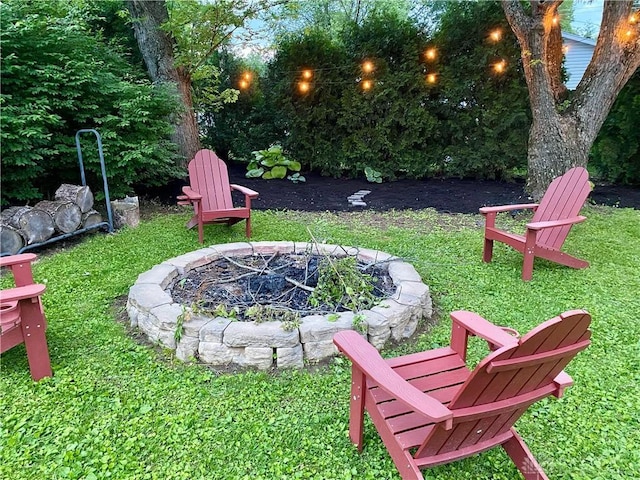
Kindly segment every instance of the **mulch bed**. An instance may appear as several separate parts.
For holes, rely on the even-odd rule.
[[[295,184],[287,180],[275,180],[251,179],[245,177],[246,168],[244,164],[229,163],[229,171],[231,182],[259,191],[259,197],[251,203],[255,210],[334,211],[338,212],[370,210],[380,211],[433,208],[442,213],[476,213],[481,206],[527,203],[531,201],[524,191],[524,183],[466,179],[436,179],[414,180],[406,179],[378,184],[368,182],[364,179],[338,179],[305,172],[306,182]],[[597,184],[588,201],[595,204],[640,209],[640,188],[626,186]],[[162,189],[154,189],[140,193],[151,198],[155,197],[167,205],[175,205],[175,199],[185,181],[173,183]],[[371,190],[363,199],[367,206],[352,206],[346,198],[361,190]],[[244,198],[238,196],[241,205]]]

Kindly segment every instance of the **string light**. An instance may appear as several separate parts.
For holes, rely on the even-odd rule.
[[[364,80],[362,83],[362,89],[365,91],[367,91],[371,89],[373,85],[373,82],[370,80]]]
[[[241,75],[241,79],[239,81],[239,88],[242,90],[248,89],[250,85],[253,78],[253,74],[250,72],[245,72]]]
[[[500,62],[494,64],[493,67],[495,72],[500,74],[504,72],[506,68],[506,62],[505,60],[501,60]]]
[[[307,93],[310,89],[310,85],[309,83],[305,81],[302,81],[298,83],[298,89],[302,94]]]
[[[309,80],[313,77],[313,73],[312,70],[308,69],[306,69],[302,71],[302,78]]]
[[[493,41],[497,42],[501,40],[502,34],[501,30],[500,29],[496,29],[490,33],[490,37]]]
[[[431,48],[426,51],[425,56],[428,60],[435,60],[436,56],[437,56],[437,52],[435,48]]]
[[[557,25],[559,21],[559,17],[557,15],[554,15],[553,19],[552,17],[552,23],[555,27]]]
[[[362,65],[362,70],[366,73],[371,73],[374,69],[374,64],[370,61],[365,61]]]
[[[427,83],[431,83],[432,84],[436,83],[437,79],[437,75],[435,73],[431,73],[427,75],[426,78]]]
[[[638,17],[636,13],[632,13],[629,18],[629,22],[630,24],[634,24],[637,23],[638,19]]]
[[[563,45],[562,50],[562,51],[565,55],[569,52],[570,48],[568,45]]]

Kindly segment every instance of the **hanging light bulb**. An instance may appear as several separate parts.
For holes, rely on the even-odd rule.
[[[558,25],[559,21],[559,19],[558,15],[554,15],[552,19],[552,23],[554,26]]]
[[[243,79],[247,82],[251,82],[253,76],[251,72],[245,72],[242,76]]]
[[[302,71],[302,78],[309,80],[313,77],[313,73],[312,70],[308,69],[306,69]]]
[[[634,24],[638,22],[638,16],[636,13],[632,13],[629,17],[629,22],[630,24]]]
[[[426,81],[431,84],[432,84],[436,83],[437,79],[437,75],[435,73],[431,73],[426,76]]]
[[[502,34],[501,30],[500,29],[496,29],[490,33],[490,37],[493,41],[497,42],[501,40]]]
[[[370,61],[365,61],[362,65],[362,70],[366,73],[371,73],[374,69],[374,64]]]
[[[244,90],[248,88],[249,84],[245,79],[241,79],[239,82],[239,86],[241,90]]]
[[[434,48],[429,48],[425,53],[425,57],[429,60],[435,60],[435,59],[437,55],[437,50]]]
[[[373,82],[370,80],[364,80],[362,83],[362,89],[365,91],[367,91],[371,89],[373,85]]]
[[[493,66],[495,72],[500,74],[504,72],[506,68],[506,64],[505,60],[500,60],[502,61],[498,62],[495,64]]]
[[[305,81],[302,81],[298,83],[298,90],[302,93],[307,93],[310,89],[310,85],[309,83]]]

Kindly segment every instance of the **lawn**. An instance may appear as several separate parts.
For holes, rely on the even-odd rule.
[[[136,343],[120,322],[122,300],[139,274],[165,259],[199,248],[196,232],[183,229],[187,215],[161,215],[113,235],[94,234],[76,246],[42,257],[34,267],[34,276],[48,288],[43,300],[49,323],[48,340],[55,377],[35,383],[30,380],[23,346],[2,354],[0,381],[0,478],[13,479],[148,479],[391,479],[400,478],[370,422],[366,426],[364,452],[360,455],[348,440],[349,362],[341,358],[316,370],[223,374],[202,366],[182,364],[166,352]],[[574,227],[564,248],[592,262],[590,268],[580,271],[537,260],[532,282],[520,281],[522,256],[497,243],[492,264],[481,263],[482,237],[479,215],[440,215],[431,210],[377,214],[296,214],[270,211],[254,213],[254,240],[309,240],[311,235],[326,242],[380,249],[404,257],[414,265],[432,290],[439,323],[411,343],[383,352],[389,356],[446,345],[450,326],[448,311],[470,309],[495,322],[523,332],[565,310],[583,308],[593,314],[592,345],[566,368],[576,383],[561,400],[549,399],[535,404],[516,425],[550,478],[557,479],[593,479],[640,478],[640,396],[637,389],[640,378],[640,211],[607,207],[586,207],[587,222]],[[425,479],[516,479],[520,475],[503,451],[494,450],[460,462],[425,471]],[[205,227],[206,243],[243,242],[244,227]],[[480,343],[474,345],[474,358],[480,356]]]

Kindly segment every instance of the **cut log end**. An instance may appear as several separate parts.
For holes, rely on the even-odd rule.
[[[21,207],[11,207],[2,212],[2,222],[20,231],[27,244],[41,243],[51,238],[55,231],[53,219],[47,212],[26,206]]]
[[[0,223],[0,252],[3,254],[7,254],[15,255],[22,248],[25,246],[26,240],[21,232],[16,228],[4,223]]]
[[[54,225],[56,230],[62,233],[70,233],[78,229],[81,223],[82,213],[79,206],[72,202],[60,200],[61,201],[42,201],[34,206],[34,210],[41,210],[49,214],[53,220]]]
[[[78,205],[82,213],[86,213],[93,209],[94,201],[94,197],[88,186],[84,186],[68,184],[63,184],[55,191],[55,200],[59,200],[71,202]]]
[[[91,210],[82,214],[82,224],[81,224],[83,228],[89,228],[101,223],[102,223],[102,216],[97,210]]]

